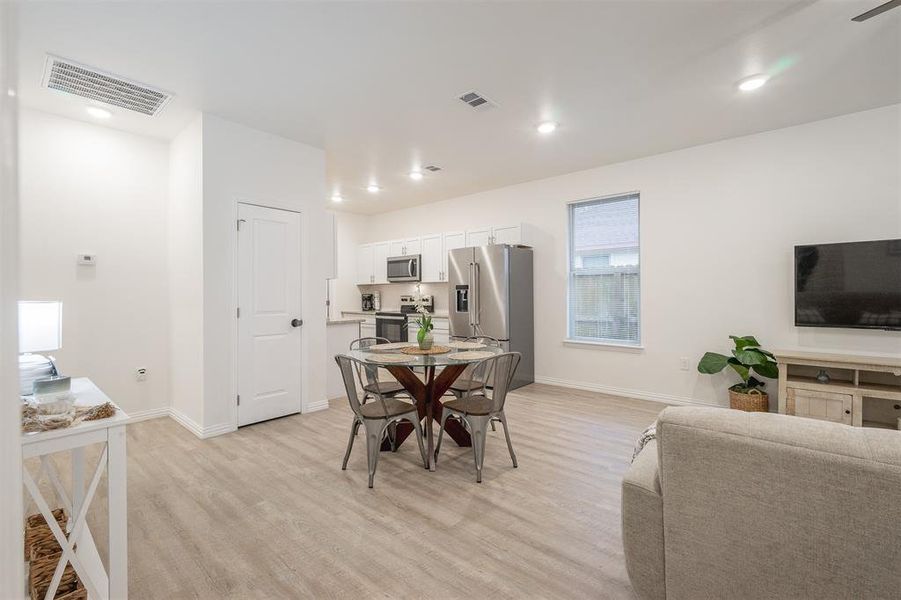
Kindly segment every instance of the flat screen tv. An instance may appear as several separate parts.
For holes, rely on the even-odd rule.
[[[901,239],[795,246],[795,326],[901,330]]]

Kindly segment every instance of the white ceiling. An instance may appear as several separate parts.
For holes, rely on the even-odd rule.
[[[901,102],[901,8],[861,24],[849,20],[881,0],[803,1],[628,1],[621,2],[465,3],[330,2],[318,3],[27,2],[20,5],[21,31],[20,99],[27,106],[88,121],[84,101],[40,88],[44,56],[49,52],[174,92],[175,100],[156,119],[115,111],[109,126],[171,139],[200,110],[320,147],[327,151],[329,186],[347,199],[339,208],[371,214],[732,137]],[[737,92],[734,82],[757,71],[773,74],[770,84],[752,94]],[[456,99],[460,94],[475,89],[499,104],[497,108],[477,112]],[[406,176],[412,167],[433,163],[444,169],[415,183]],[[561,122],[560,130],[549,136],[538,136],[533,127],[544,118]],[[371,179],[384,188],[377,196],[364,191]]]

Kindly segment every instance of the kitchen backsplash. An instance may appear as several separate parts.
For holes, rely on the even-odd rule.
[[[380,293],[382,310],[398,310],[400,305],[400,295],[412,295],[417,293],[417,283],[393,283],[380,285],[359,285],[358,288],[361,294],[377,291]],[[428,284],[420,284],[422,295],[434,295],[434,308],[436,312],[446,313],[448,309],[448,285],[444,283],[432,283]],[[360,310],[360,304],[358,301],[355,307],[343,307],[342,310]]]

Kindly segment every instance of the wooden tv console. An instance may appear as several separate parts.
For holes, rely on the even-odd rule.
[[[779,413],[832,421],[855,426],[867,426],[896,429],[901,427],[901,357],[882,357],[867,355],[835,354],[800,351],[775,351],[779,374]],[[823,370],[831,380],[823,383],[816,376]]]

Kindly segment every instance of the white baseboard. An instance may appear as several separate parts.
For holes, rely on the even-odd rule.
[[[187,429],[200,439],[205,439],[231,432],[238,430],[236,426],[232,424],[222,424],[205,427],[201,426],[183,413],[173,408],[169,408],[169,416],[174,420]]]
[[[329,408],[329,399],[324,399],[317,402],[310,403],[306,406],[302,412],[304,414],[324,410]]]
[[[229,423],[221,424],[203,428],[201,435],[197,436],[202,439],[206,439],[220,435],[237,431],[237,426]]]
[[[181,412],[176,409],[169,407],[169,416],[178,423],[190,431],[196,436],[203,439],[203,429],[201,426]]]
[[[545,384],[574,389],[597,392],[621,397],[659,402],[672,405],[720,406],[720,405],[702,401],[691,397],[670,395],[627,388],[620,388],[596,383],[575,381],[543,376],[535,376],[535,382]]]
[[[128,413],[128,423],[136,423],[150,419],[158,419],[161,417],[169,417],[169,406],[162,406],[158,408],[152,408],[148,410],[141,410],[132,413]]]

